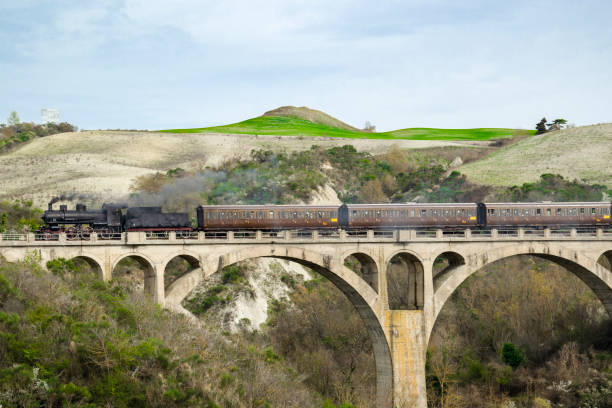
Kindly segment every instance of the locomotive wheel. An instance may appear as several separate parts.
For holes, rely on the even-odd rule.
[[[74,227],[69,227],[71,228],[66,229],[65,234],[66,232],[66,238],[69,240],[76,240],[78,239],[80,234],[78,229]]]

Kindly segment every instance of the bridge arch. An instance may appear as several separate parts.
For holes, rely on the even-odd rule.
[[[198,254],[193,253],[190,251],[183,250],[171,254],[162,265],[162,269],[164,280],[164,286],[166,289],[183,276],[198,270],[202,269],[202,263]],[[184,270],[177,276],[169,276],[168,271],[168,267],[172,264]]]
[[[602,265],[603,266],[607,269],[612,272],[612,250],[608,250],[603,253],[598,259],[598,264]]]
[[[102,268],[103,263],[98,259],[94,256],[90,255],[79,255],[69,258],[72,260],[83,261],[93,270],[97,277],[103,280],[103,266]]]
[[[144,293],[154,298],[156,297],[156,280],[157,282],[155,264],[148,256],[140,253],[130,252],[121,255],[116,258],[112,264],[111,273],[111,277],[115,278],[116,269],[120,262],[125,259],[130,258],[137,262],[144,272]]]
[[[519,255],[530,255],[551,261],[561,266],[581,279],[595,294],[603,304],[609,316],[612,317],[612,272],[594,260],[578,252],[559,245],[551,245],[515,244],[468,255],[466,264],[457,268],[451,273],[435,288],[433,318],[428,328],[427,337],[428,340],[438,315],[444,305],[453,292],[469,277],[487,265],[499,260]]]
[[[355,272],[370,285],[375,292],[379,293],[378,283],[379,281],[379,266],[372,256],[363,252],[350,251],[342,255],[343,262],[346,267],[347,263],[352,264],[349,268]]]
[[[388,304],[389,309],[394,310],[423,310],[425,301],[424,296],[424,265],[422,259],[411,252],[401,250],[389,257],[386,267],[386,273]]]
[[[315,271],[325,277],[341,290],[357,310],[369,332],[374,351],[377,376],[377,407],[391,407],[393,395],[393,377],[391,355],[382,325],[375,312],[378,299],[376,291],[364,280],[351,270],[343,265],[344,259],[337,258],[301,248],[292,247],[254,246],[235,251],[224,253],[209,257],[202,263],[202,269],[198,272],[194,271],[192,278],[184,277],[184,296],[168,295],[173,297],[172,302],[180,301],[203,279],[208,277],[227,266],[243,261],[256,258],[273,258],[282,259],[298,263]]]

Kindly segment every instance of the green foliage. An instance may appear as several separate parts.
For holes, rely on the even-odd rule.
[[[503,362],[508,365],[514,369],[518,368],[520,366],[524,359],[523,353],[511,343],[508,342],[503,345],[501,352]]]
[[[79,269],[73,260],[67,260],[61,257],[48,261],[46,264],[47,269],[54,274],[59,276],[63,276],[67,273],[76,273]]]
[[[26,200],[18,200],[13,202],[5,201],[0,201],[0,228],[0,232],[25,232],[37,230],[40,226],[42,211],[41,209],[34,207],[32,201]]]
[[[225,406],[286,406],[289,399],[294,401],[297,392],[302,406],[320,406],[319,397],[306,395],[303,385],[287,376],[281,357],[270,347],[258,348],[256,353],[248,353],[239,345],[233,345],[230,338],[221,340],[210,332],[213,328],[200,329],[182,317],[161,309],[121,281],[102,282],[82,273],[68,261],[60,259],[47,265],[54,273],[42,274],[30,264],[24,262],[9,264],[0,259],[0,391],[3,406],[101,406],[124,407],[171,407],[196,406],[219,407],[215,400],[223,400]],[[217,372],[228,373],[220,378],[220,387],[211,389],[210,375]],[[221,293],[224,287],[220,285],[211,291]],[[266,366],[263,374],[256,368]]]
[[[16,111],[12,111],[9,115],[7,119],[7,125],[10,126],[15,126],[19,124],[20,122],[20,120],[17,112]]]
[[[245,272],[242,265],[234,264],[235,265],[230,265],[223,268],[222,273],[223,273],[222,278],[222,283],[227,284],[238,283],[244,279]]]
[[[536,134],[541,134],[547,132],[548,130],[546,126],[547,122],[546,118],[542,118],[536,125],[535,130],[536,128]]]
[[[602,193],[606,191],[607,187],[602,185],[590,185],[576,180],[570,181],[557,174],[543,174],[538,182],[534,183],[525,183],[521,186],[516,186],[510,187],[500,194],[499,199],[514,202],[533,202],[546,200],[555,201],[600,201],[602,198]]]

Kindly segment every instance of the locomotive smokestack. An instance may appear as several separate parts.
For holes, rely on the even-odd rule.
[[[48,203],[48,210],[51,211],[53,210],[53,203],[52,201]]]

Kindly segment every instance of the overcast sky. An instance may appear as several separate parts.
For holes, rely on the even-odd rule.
[[[153,129],[206,126],[238,122],[282,105],[309,106],[361,128],[367,119],[381,131],[409,127],[533,127],[542,116],[552,119],[560,116],[578,125],[612,121],[612,1],[450,1],[420,0],[404,1],[280,0],[276,1],[130,0],[89,1],[77,0],[0,0],[0,122],[14,109],[27,121],[39,121],[41,107],[60,108],[62,119],[87,129],[102,128]]]

